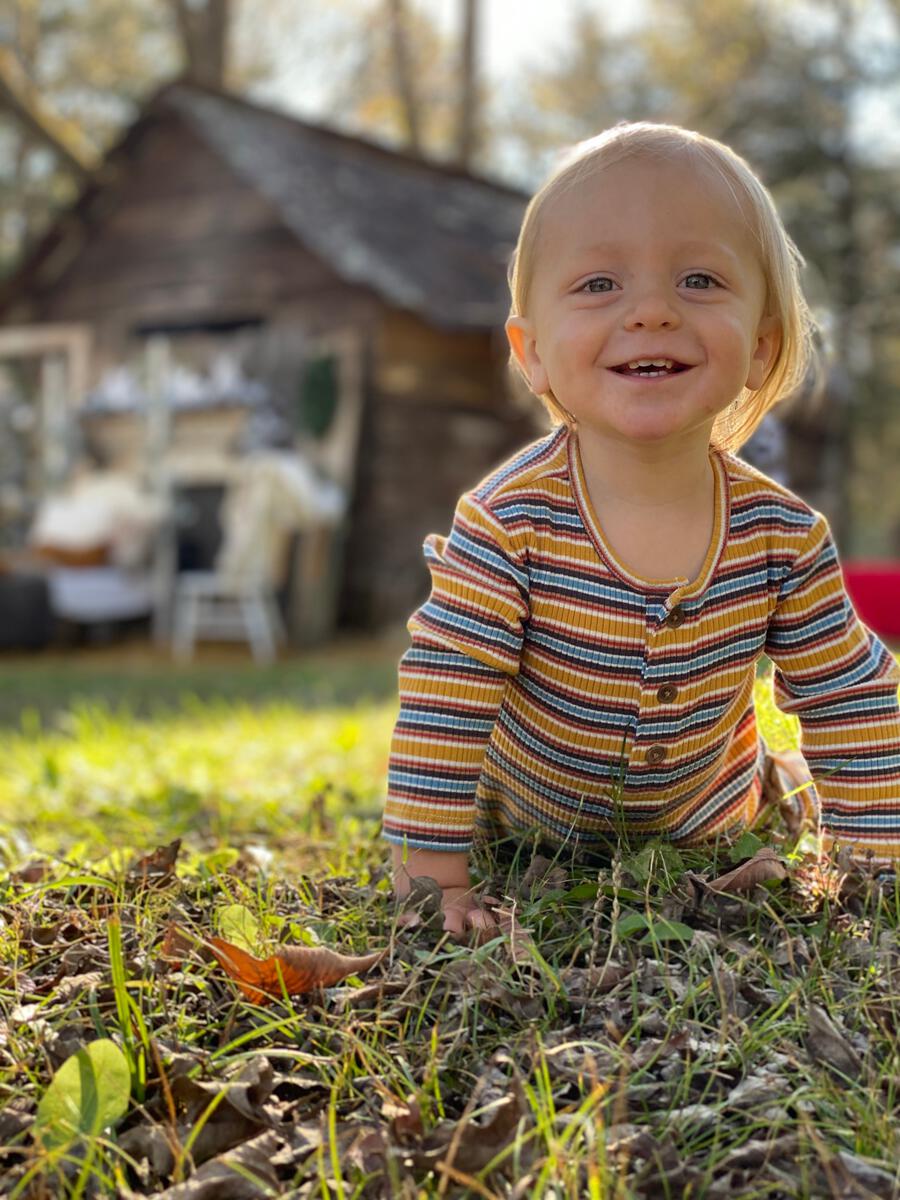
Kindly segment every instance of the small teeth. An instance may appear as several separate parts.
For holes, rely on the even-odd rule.
[[[641,367],[654,366],[663,367],[670,370],[674,365],[673,360],[665,359],[655,360],[643,359],[639,360],[630,361],[627,365],[629,369],[637,369]]]

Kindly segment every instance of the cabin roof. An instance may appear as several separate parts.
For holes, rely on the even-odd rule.
[[[485,329],[501,325],[508,311],[507,267],[528,197],[502,184],[299,119],[243,99],[178,80],[157,91],[110,157],[119,167],[156,116],[174,113],[248,184],[268,199],[289,231],[348,284],[357,284],[379,295],[387,304],[414,312],[434,325],[458,329]],[[29,263],[40,257],[52,230],[25,259],[7,283],[28,289]],[[88,190],[95,192],[116,175],[101,168]],[[7,301],[15,299],[5,287]]]

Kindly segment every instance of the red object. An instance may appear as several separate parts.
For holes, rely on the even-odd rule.
[[[860,619],[875,633],[880,637],[900,640],[900,561],[857,560],[842,563],[846,589]]]

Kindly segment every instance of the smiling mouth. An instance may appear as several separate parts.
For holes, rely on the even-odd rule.
[[[611,369],[617,373],[633,378],[666,378],[683,372],[690,369],[690,365],[669,359],[660,359],[652,360],[643,359],[639,360],[632,360]]]

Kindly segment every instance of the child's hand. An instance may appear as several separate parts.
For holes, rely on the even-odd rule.
[[[467,853],[415,850],[405,857],[397,845],[392,849],[393,857],[395,893],[407,910],[401,915],[399,923],[407,927],[425,921],[441,922],[441,927],[455,938],[463,940],[474,930],[477,942],[488,940],[500,926],[487,905],[500,905],[494,897],[480,895],[470,884]]]
[[[443,889],[441,903],[444,919],[443,928],[456,938],[465,939],[471,930],[475,932],[476,943],[490,939],[499,928],[498,923],[487,904],[500,904],[494,897],[480,895],[468,887],[449,887]]]
[[[407,893],[404,899],[405,911],[400,914],[398,924],[405,928],[425,923],[441,928],[458,940],[466,940],[469,934],[474,931],[476,944],[488,940],[498,929],[498,923],[488,905],[500,905],[495,897],[482,896],[468,884],[441,888],[433,878],[418,877],[410,880]]]

